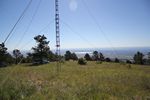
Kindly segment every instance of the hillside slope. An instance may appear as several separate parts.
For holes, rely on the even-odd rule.
[[[57,73],[56,70],[56,65],[55,63],[51,63],[46,65],[36,66],[29,66],[25,64],[22,65],[12,66],[5,68],[0,68],[0,99],[3,100],[18,100],[22,99],[33,100],[85,100],[99,100],[103,99],[108,100],[123,100],[121,99],[129,100],[144,99],[149,97],[150,99],[150,66],[135,65],[131,65],[131,68],[128,67],[130,66],[126,64],[112,63],[107,63],[97,64],[94,62],[88,62],[87,65],[78,65],[77,62],[69,61],[71,62],[66,62],[62,65],[61,72]]]

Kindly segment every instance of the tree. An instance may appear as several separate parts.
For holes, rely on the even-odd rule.
[[[3,61],[5,61],[7,52],[7,48],[5,46],[3,42],[1,45],[0,43],[0,59],[1,63]]]
[[[110,58],[106,58],[105,61],[107,62],[111,62],[111,59]]]
[[[115,62],[118,63],[120,62],[118,58],[115,58]]]
[[[76,54],[74,53],[71,54],[71,59],[74,60],[78,60],[78,58]]]
[[[143,57],[144,57],[143,53],[142,53],[138,51],[134,56],[134,60],[135,64],[143,64]]]
[[[51,51],[49,51],[48,56],[49,60],[52,61],[57,61],[57,57],[58,58],[56,54],[55,54]]]
[[[101,52],[99,54],[99,59],[100,61],[104,61],[105,58]]]
[[[8,52],[7,54],[7,49],[4,44],[3,42],[1,45],[0,43],[0,67],[2,67],[6,66],[7,61],[5,60],[7,60],[7,56]]]
[[[14,63],[15,60],[10,53],[7,53],[6,56],[6,63],[10,65]]]
[[[71,51],[66,51],[65,56],[64,54],[65,58],[66,62],[67,61],[71,59],[74,60],[78,60],[78,58],[76,54],[74,53],[69,52]]]
[[[93,58],[96,62],[97,61],[99,57],[98,52],[99,51],[94,51],[93,54]]]
[[[148,52],[148,59],[150,59],[150,52]]]
[[[91,61],[93,59],[91,57],[87,52],[84,57],[87,61]]]
[[[133,63],[129,60],[126,60],[126,63],[131,64]]]
[[[72,57],[72,55],[70,51],[66,51],[65,56],[65,60],[67,61],[71,59]]]
[[[27,53],[27,56],[23,58],[22,63],[32,63],[33,54],[31,53]]]
[[[48,54],[50,50],[49,45],[48,47],[49,41],[46,41],[47,38],[43,35],[37,35],[39,36],[35,36],[34,39],[37,43],[37,46],[33,47],[32,48],[33,52],[34,51],[33,55],[33,59],[34,61],[40,63],[38,64],[43,64],[44,62],[44,60],[48,60]]]
[[[23,56],[20,51],[21,50],[16,49],[14,51],[13,49],[13,54],[15,58],[15,64],[18,64],[19,60],[19,58],[23,57]]]
[[[148,52],[148,64],[150,64],[150,52]]]

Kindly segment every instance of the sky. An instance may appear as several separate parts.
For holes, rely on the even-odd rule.
[[[59,0],[60,16],[60,22],[61,48],[98,48],[131,47],[150,47],[150,0]],[[22,18],[17,25],[15,29],[6,42],[6,46],[9,50],[18,49],[25,50],[29,50],[36,45],[36,43],[33,38],[38,34],[45,35],[50,43],[49,45],[51,49],[55,49],[55,20],[54,22],[55,16],[55,5],[54,0],[33,0],[30,6]],[[30,0],[0,0],[0,42],[3,42],[21,14],[27,5]]]

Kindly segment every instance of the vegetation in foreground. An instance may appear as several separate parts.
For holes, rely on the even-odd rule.
[[[18,100],[22,99],[33,100],[89,100],[103,100],[101,99],[110,100],[136,100],[150,98],[150,66],[138,65],[130,65],[122,63],[108,63],[104,62],[100,63],[93,62],[89,62],[85,65],[80,65],[75,61],[69,61],[62,64],[61,72],[57,73],[56,70],[56,63],[52,63],[44,65],[36,66],[37,67],[32,66],[32,67],[25,64],[12,66],[3,68],[0,68],[0,100]]]

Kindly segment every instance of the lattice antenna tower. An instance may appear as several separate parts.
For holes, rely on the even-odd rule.
[[[57,62],[57,71],[60,71],[61,66],[60,59],[61,61],[60,55],[61,57],[60,50],[60,33],[59,20],[59,1],[57,0],[55,0],[55,21],[56,35],[56,48]]]

